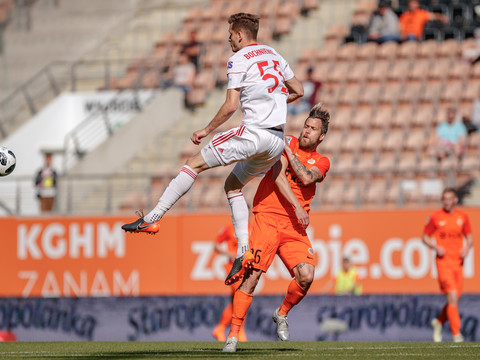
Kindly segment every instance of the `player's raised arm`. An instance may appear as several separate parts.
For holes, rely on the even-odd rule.
[[[281,159],[274,164],[273,169],[273,177],[277,186],[281,193],[292,206],[294,208],[297,218],[304,228],[307,228],[309,224],[309,215],[302,206],[292,190],[285,174],[285,171],[288,165],[287,159],[281,156]]]
[[[192,134],[191,139],[192,142],[197,145],[201,143],[201,140],[207,136],[213,131],[228,120],[233,114],[236,110],[238,106],[240,97],[240,87],[235,89],[228,89],[227,92],[225,101],[215,116],[206,127],[197,131]]]
[[[303,96],[304,95],[304,91],[302,83],[294,76],[294,77],[286,81],[285,83],[289,91],[289,95],[287,99],[287,103],[290,103]]]

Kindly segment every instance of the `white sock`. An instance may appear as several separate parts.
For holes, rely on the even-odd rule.
[[[160,220],[163,216],[175,203],[179,199],[191,188],[198,174],[185,164],[180,172],[170,183],[163,193],[154,209],[144,216],[144,221],[148,223],[152,223]]]
[[[249,250],[248,235],[248,228],[249,210],[246,202],[242,193],[241,192],[228,195],[227,196],[228,201],[231,208],[232,219],[235,230],[235,234],[238,240],[238,244],[236,258],[242,256],[245,252]]]

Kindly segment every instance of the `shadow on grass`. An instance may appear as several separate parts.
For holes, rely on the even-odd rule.
[[[228,357],[232,358],[237,355],[241,357],[249,359],[266,357],[271,358],[275,358],[276,353],[279,356],[286,353],[291,353],[291,355],[300,355],[304,350],[292,348],[263,348],[259,349],[243,348],[237,349],[237,353],[223,353],[221,348],[204,348],[202,349],[180,350],[170,350],[158,351],[154,350],[140,351],[101,352],[86,354],[81,356],[81,360],[116,359],[179,359],[186,358],[197,359],[204,358],[202,359],[221,358]],[[69,359],[78,358],[78,353],[76,354],[52,354],[47,357],[40,356],[26,357],[21,357],[24,359]]]

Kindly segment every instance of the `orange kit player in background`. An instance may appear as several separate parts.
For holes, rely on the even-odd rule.
[[[223,349],[224,352],[236,352],[239,331],[244,321],[252,301],[254,291],[263,272],[267,271],[277,254],[285,265],[294,279],[290,282],[283,304],[274,311],[272,318],[277,325],[277,335],[282,341],[289,340],[287,313],[304,298],[314,278],[314,252],[305,230],[309,223],[310,203],[316,193],[316,183],[323,181],[330,166],[329,159],[319,154],[316,149],[327,133],[330,116],[328,111],[318,103],[311,110],[298,139],[292,136],[286,136],[285,150],[281,158],[265,176],[260,183],[254,199],[253,209],[254,217],[250,239],[250,249],[256,259],[252,269],[247,270],[243,281],[234,296],[232,322],[229,335]]]
[[[471,233],[470,221],[465,213],[455,208],[458,201],[458,197],[454,188],[448,188],[443,191],[441,200],[443,207],[432,214],[427,223],[424,229],[423,242],[432,249],[436,251],[436,261],[439,283],[441,292],[446,295],[447,303],[443,308],[438,318],[432,319],[433,335],[434,342],[442,342],[442,326],[448,319],[454,342],[463,342],[463,337],[460,332],[461,322],[458,310],[458,301],[461,295],[463,278],[463,262],[473,245],[473,237]],[[464,237],[468,241],[464,247]]]
[[[232,267],[236,256],[238,241],[235,235],[235,230],[233,224],[230,224],[222,227],[216,239],[214,247],[216,252],[217,252],[228,257],[228,261],[225,265],[225,268],[227,275]],[[225,329],[230,325],[232,317],[233,307],[233,297],[235,292],[242,282],[237,282],[230,287],[231,291],[232,302],[227,305],[222,314],[219,322],[211,334],[219,341],[226,341],[225,333]],[[247,336],[242,325],[238,338],[240,342],[247,341]],[[221,244],[226,244],[226,250]]]

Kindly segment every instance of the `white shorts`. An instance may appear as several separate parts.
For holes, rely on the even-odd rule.
[[[216,134],[210,142],[201,151],[203,157],[206,163],[210,167],[214,167],[220,165],[225,166],[237,162],[232,172],[242,184],[245,184],[253,178],[266,173],[280,157],[284,149],[284,140],[283,131],[279,130],[248,128],[244,125]]]

